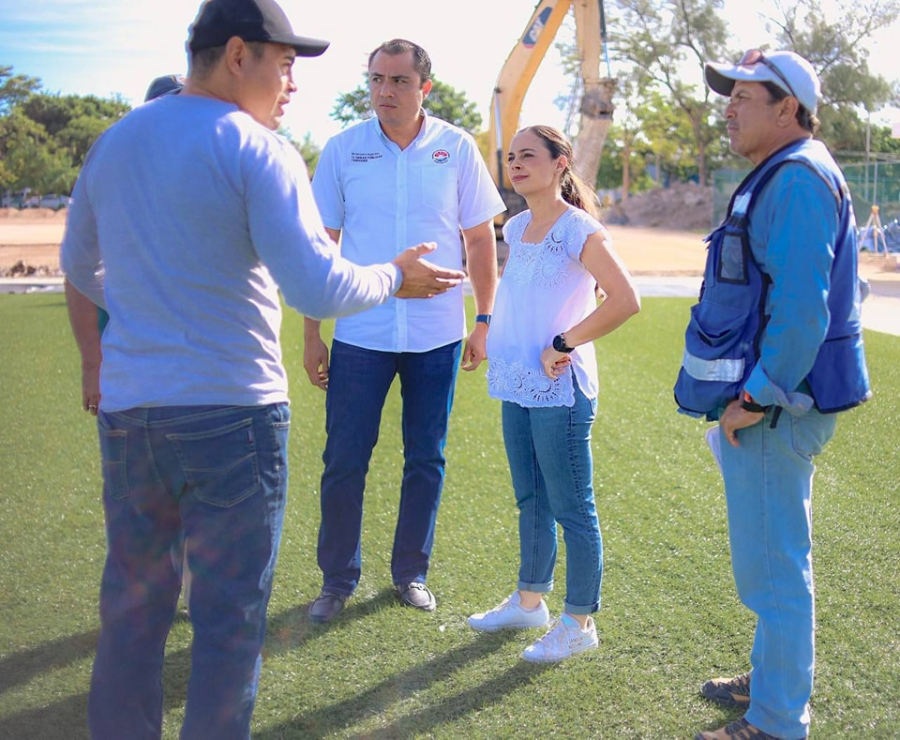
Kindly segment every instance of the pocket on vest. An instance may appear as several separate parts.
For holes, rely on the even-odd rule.
[[[704,301],[692,306],[690,320],[686,335],[686,351],[704,361],[730,357],[743,357],[742,340],[748,320],[749,314],[747,310],[719,304],[709,301]],[[705,373],[695,377],[706,378]]]
[[[746,359],[751,348],[746,332],[749,316],[748,311],[713,303],[709,301],[704,301],[692,307],[690,320],[685,338],[685,348],[682,364],[674,390],[677,403],[686,412],[696,414],[711,414],[737,396],[745,375]]]

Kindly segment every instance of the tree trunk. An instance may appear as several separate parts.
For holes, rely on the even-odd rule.
[[[700,185],[703,186],[707,185],[706,178],[706,159],[705,155],[706,149],[706,142],[701,135],[697,135],[698,153],[698,180]]]

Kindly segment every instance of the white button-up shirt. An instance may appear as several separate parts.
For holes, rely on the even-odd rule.
[[[472,137],[457,127],[426,115],[418,135],[403,151],[385,135],[376,117],[360,123],[331,138],[324,148],[313,181],[313,190],[325,227],[341,231],[341,254],[361,265],[389,262],[409,247],[422,242],[437,242],[437,250],[425,257],[433,263],[453,269],[462,269],[461,229],[468,229],[491,219],[503,211],[505,207]],[[425,352],[462,339],[466,332],[462,286],[428,300],[400,300],[392,298],[383,305],[337,320],[334,336],[336,340],[368,349],[391,352]]]

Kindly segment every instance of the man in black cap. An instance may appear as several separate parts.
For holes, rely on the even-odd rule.
[[[248,738],[259,675],[267,609],[284,516],[290,412],[279,338],[282,294],[287,303],[306,315],[323,317],[363,310],[391,297],[428,297],[458,286],[463,274],[418,260],[431,246],[409,248],[391,263],[360,267],[342,258],[325,232],[314,204],[304,163],[291,144],[273,132],[295,88],[290,70],[296,56],[321,55],[328,42],[298,36],[273,0],[210,0],[199,9],[188,43],[190,73],[183,90],[135,109],[102,135],[91,151],[77,182],[61,252],[74,333],[83,353],[96,357],[96,323],[87,342],[81,332],[101,306],[111,317],[102,337],[101,398],[85,407],[97,413],[103,471],[107,553],[100,594],[101,626],[89,697],[89,723],[93,738],[159,738],[162,731],[162,667],[165,643],[175,614],[181,579],[170,553],[182,538],[192,580],[190,612],[194,636],[182,738]]]
[[[184,86],[185,80],[181,75],[171,74],[161,76],[154,79],[150,84],[145,95],[144,101],[148,102],[157,98],[180,93]]]

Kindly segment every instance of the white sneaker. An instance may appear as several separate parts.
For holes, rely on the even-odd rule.
[[[555,620],[550,630],[522,653],[523,659],[530,662],[556,662],[588,650],[597,648],[599,643],[595,624],[592,618],[588,617],[585,630],[582,630],[578,622],[565,612],[559,620]]]
[[[543,599],[538,607],[527,609],[521,606],[521,599],[517,590],[499,605],[487,612],[473,615],[467,619],[469,626],[478,631],[492,632],[504,629],[525,629],[544,626],[549,622],[549,611]]]

